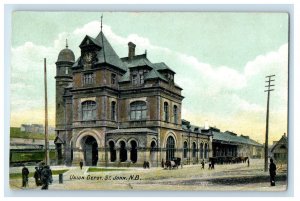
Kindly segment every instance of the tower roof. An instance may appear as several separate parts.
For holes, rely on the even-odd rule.
[[[107,63],[117,67],[125,71],[127,71],[127,68],[121,60],[110,44],[107,39],[104,35],[102,31],[101,31],[95,39],[100,46],[101,46],[101,50],[97,53],[98,63]]]
[[[60,51],[60,52],[58,56],[57,62],[75,62],[75,56],[72,50],[71,51],[68,47],[67,39],[66,41],[66,48]]]

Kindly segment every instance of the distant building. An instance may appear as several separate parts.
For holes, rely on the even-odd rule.
[[[279,141],[274,141],[272,146],[270,147],[269,152],[269,156],[275,160],[277,162],[281,162],[286,163],[288,159],[288,142],[286,134],[284,134]]]
[[[22,124],[20,128],[21,131],[24,132],[32,133],[43,134],[45,131],[45,129],[43,125],[41,124]],[[50,134],[54,134],[55,132],[55,128],[53,127],[48,127],[48,133]]]
[[[230,131],[222,132],[219,129],[215,128],[211,128],[211,129],[213,136],[213,140],[212,144],[213,154],[214,157],[228,156],[239,157],[261,158],[263,154],[263,145],[249,138],[249,136],[245,136],[243,135],[239,136],[235,133]]]

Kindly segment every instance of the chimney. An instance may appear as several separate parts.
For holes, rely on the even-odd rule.
[[[131,59],[135,56],[135,49],[136,45],[134,43],[130,42],[128,44],[128,58]]]

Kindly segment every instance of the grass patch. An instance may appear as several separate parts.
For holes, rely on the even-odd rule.
[[[89,167],[88,172],[100,172],[115,171],[126,171],[129,169],[124,169],[114,168],[116,169],[108,168],[99,168]]]
[[[10,173],[9,177],[11,178],[9,179],[18,179],[22,178],[22,173]],[[64,172],[68,171],[68,169],[65,169],[61,170],[52,170],[52,175],[56,175],[66,173]],[[29,174],[29,178],[32,177],[33,177],[34,173],[35,172],[30,172]]]
[[[44,134],[40,133],[32,133],[21,131],[20,128],[16,127],[10,127],[10,138],[17,138],[32,139],[36,139],[43,140],[44,138]],[[49,140],[54,140],[56,136],[54,135],[56,134],[49,134]]]
[[[35,162],[44,160],[45,156],[45,154],[44,150],[37,150],[33,151],[15,151],[11,152],[10,161],[11,162],[26,162],[35,161]],[[49,154],[50,159],[55,159],[55,150],[51,150],[50,149]]]

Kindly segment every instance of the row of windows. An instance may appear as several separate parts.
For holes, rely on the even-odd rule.
[[[141,101],[137,101],[130,104],[130,119],[133,120],[144,120],[146,119],[147,107],[145,102]],[[82,120],[86,121],[87,120],[92,120],[96,119],[96,108],[97,110],[96,102],[92,101],[86,101],[82,103]],[[112,101],[111,106],[111,120],[116,120],[116,102],[114,101]]]
[[[94,73],[87,73],[83,75],[83,85],[90,85],[95,83]],[[113,86],[114,85],[117,83],[117,78],[116,74],[111,74],[111,78],[110,82]]]
[[[142,101],[136,101],[130,104],[130,120],[145,120],[147,116],[147,107],[146,102]],[[92,101],[86,101],[82,103],[82,120],[92,120],[96,119],[96,102]],[[116,120],[116,102],[112,100],[111,107],[111,120]],[[174,119],[174,123],[177,124],[178,122],[178,115],[177,108],[176,104],[173,108]],[[168,116],[168,106],[169,105],[165,104],[165,121],[168,121],[169,117]]]
[[[169,122],[169,104],[166,102],[164,102],[164,121]],[[178,108],[175,104],[173,107],[173,123],[178,124]]]
[[[201,142],[200,147],[200,158],[206,158],[208,157],[208,153],[209,149],[207,144],[203,145]],[[187,158],[188,148],[188,144],[185,140],[184,144],[183,149],[184,156],[182,157]],[[197,147],[195,142],[193,142],[192,147],[192,157],[196,157]]]

